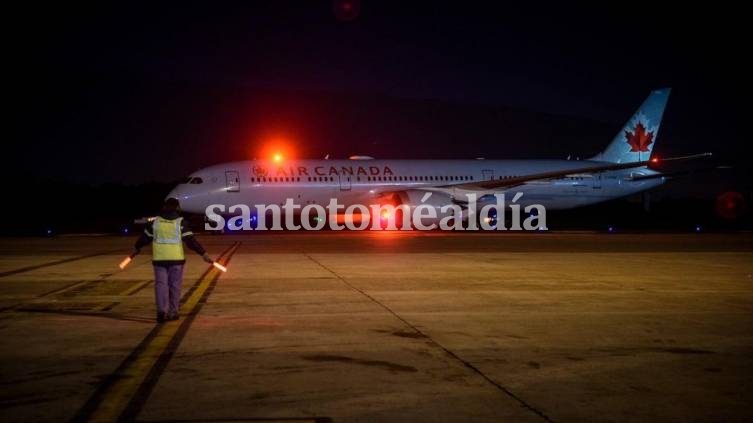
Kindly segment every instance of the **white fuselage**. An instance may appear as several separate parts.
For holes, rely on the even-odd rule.
[[[180,199],[183,211],[203,214],[209,205],[221,204],[227,208],[239,204],[245,204],[253,210],[259,205],[282,205],[289,199],[301,207],[311,204],[327,205],[334,197],[344,207],[356,204],[369,205],[378,203],[384,196],[412,190],[434,190],[441,187],[453,198],[467,195],[468,190],[455,190],[452,186],[488,180],[496,180],[534,174],[603,165],[604,162],[572,160],[293,160],[277,163],[270,161],[255,160],[225,163],[198,170],[168,195]],[[478,197],[491,194],[504,193],[509,197],[520,191],[524,194],[517,203],[522,205],[539,204],[551,210],[579,207],[629,195],[656,187],[665,181],[660,177],[633,181],[634,176],[656,175],[655,171],[641,167],[632,169],[568,175],[560,178],[529,181],[521,185],[478,192]]]

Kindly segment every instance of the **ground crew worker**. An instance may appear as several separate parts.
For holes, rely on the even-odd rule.
[[[155,296],[158,322],[170,321],[179,319],[179,309],[185,260],[183,242],[191,249],[201,256],[207,263],[213,263],[213,261],[193,235],[185,221],[179,214],[179,201],[174,198],[168,198],[163,205],[160,215],[148,223],[144,231],[135,244],[131,257],[137,255],[142,247],[152,243],[153,264],[155,277]]]

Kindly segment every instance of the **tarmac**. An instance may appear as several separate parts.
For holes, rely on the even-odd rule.
[[[284,421],[351,422],[649,421],[749,421],[753,394],[753,234],[618,234],[596,233],[458,233],[387,231],[383,232],[258,233],[239,235],[199,235],[199,240],[229,268],[226,274],[212,268],[188,250],[180,321],[156,324],[152,285],[153,275],[148,248],[122,272],[117,266],[133,245],[134,237],[90,236],[0,239],[0,420],[6,422],[115,421],[166,422]]]

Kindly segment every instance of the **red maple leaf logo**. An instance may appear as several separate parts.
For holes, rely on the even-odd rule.
[[[627,142],[631,147],[631,152],[644,152],[648,151],[648,147],[653,141],[654,136],[653,132],[646,132],[646,130],[642,123],[639,122],[635,127],[634,132],[625,131],[625,135]]]

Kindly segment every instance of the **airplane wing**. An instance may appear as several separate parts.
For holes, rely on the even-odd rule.
[[[652,160],[624,163],[606,163],[602,165],[592,166],[539,173],[504,179],[491,180],[442,186],[448,188],[459,188],[471,191],[485,191],[503,188],[507,188],[533,181],[556,179],[570,175],[596,173],[607,171],[643,167],[659,161]],[[687,160],[709,157],[713,153],[703,153],[687,156],[661,159],[661,162]]]

